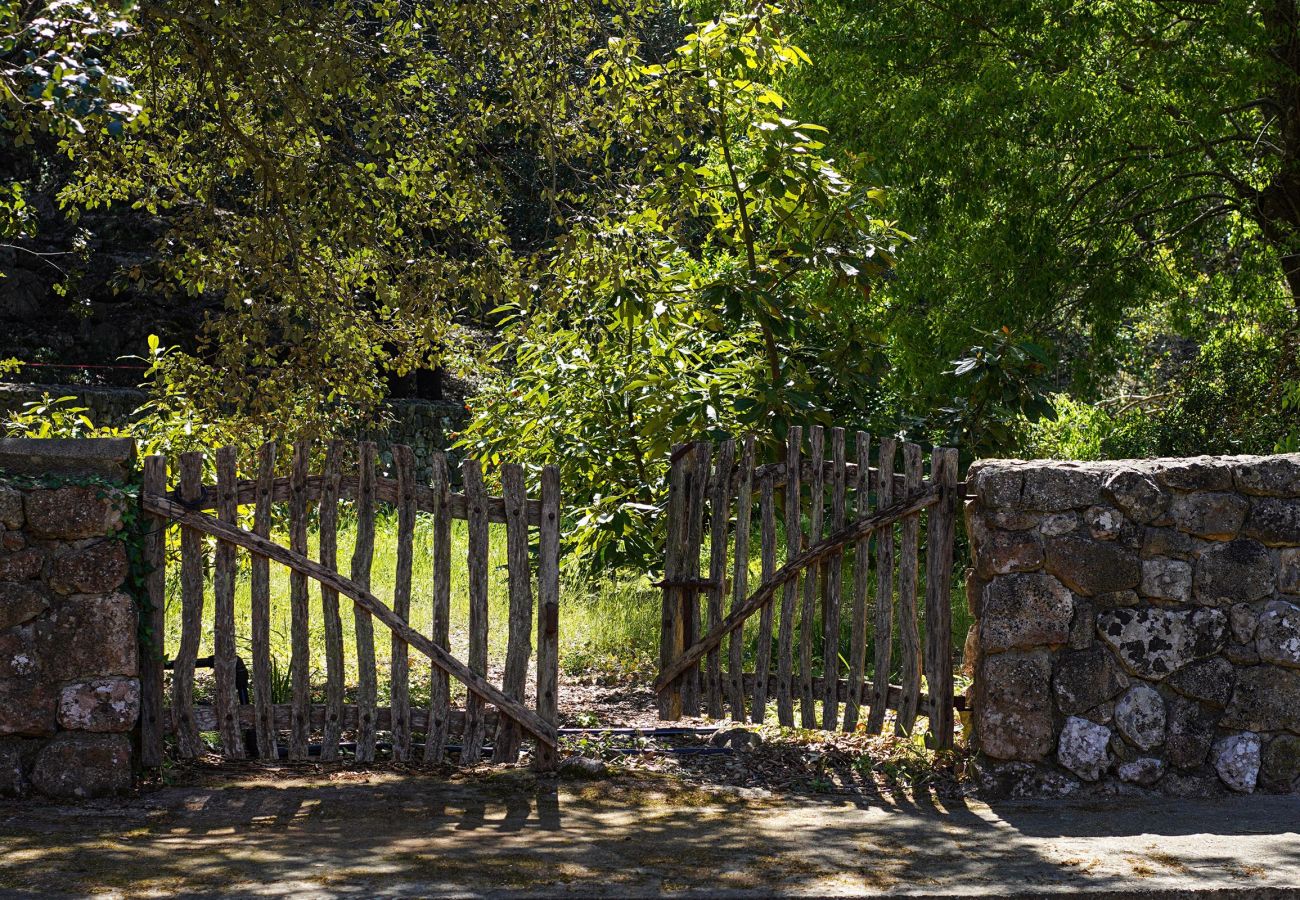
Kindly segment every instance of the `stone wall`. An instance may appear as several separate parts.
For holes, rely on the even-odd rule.
[[[128,557],[120,535],[128,496],[115,486],[124,483],[132,451],[130,441],[0,441],[0,648],[0,796],[19,796],[34,792],[60,798],[97,796],[129,789],[132,781],[132,740],[139,709],[137,608],[127,591]],[[40,478],[20,473],[40,471]]]
[[[968,657],[974,657],[974,740],[988,790],[1015,795],[1152,789],[1175,795],[1300,790],[1300,455],[1079,463],[989,460],[974,464],[968,475],[967,525],[973,551],[967,598],[977,623],[968,641]]]

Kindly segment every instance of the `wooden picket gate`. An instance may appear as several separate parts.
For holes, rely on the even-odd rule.
[[[294,444],[291,476],[275,477],[275,445],[261,447],[253,480],[236,480],[236,449],[225,447],[215,453],[216,485],[202,484],[202,454],[181,454],[177,489],[167,490],[167,461],[159,455],[145,458],[141,503],[154,523],[144,548],[149,566],[147,622],[153,637],[142,654],[142,759],[148,767],[161,764],[164,733],[174,733],[178,755],[191,758],[200,752],[200,730],[218,731],[224,757],[243,758],[251,746],[262,759],[277,758],[280,732],[288,732],[288,758],[308,759],[312,737],[318,735],[321,760],[338,759],[344,731],[355,732],[355,761],[374,761],[377,731],[391,731],[393,759],[444,762],[458,729],[461,765],[479,761],[494,717],[493,760],[516,762],[524,733],[536,740],[535,766],[548,769],[556,764],[558,645],[559,480],[555,468],[543,469],[540,501],[526,497],[523,470],[515,464],[502,467],[503,497],[486,496],[480,462],[466,459],[461,468],[463,493],[452,493],[445,456],[434,455],[432,484],[417,484],[410,447],[393,447],[395,478],[377,477],[377,445],[359,442],[355,475],[343,474],[344,443],[330,442],[321,475],[308,475],[312,444]],[[501,687],[488,681],[488,522],[505,524],[509,595],[509,629]],[[270,564],[272,560],[290,569],[291,703],[272,704]],[[450,651],[451,519],[468,522],[469,663],[457,659]],[[416,512],[432,513],[433,613],[427,634],[409,621]],[[204,534],[217,540],[212,574],[215,704],[205,708],[194,703],[194,672],[204,621]],[[369,590],[378,501],[395,506],[398,525],[394,597],[391,609]],[[166,527],[180,525],[181,638],[175,660],[163,660]],[[242,662],[236,655],[235,593],[238,552],[250,553],[251,702],[241,702]],[[358,680],[355,703],[345,702],[343,633],[339,605],[340,594],[353,601]],[[309,626],[312,615],[320,615],[324,633],[325,704],[312,705]],[[358,533],[348,578],[340,573],[337,555],[339,502],[354,502]],[[410,708],[409,647],[428,657],[432,665],[431,701],[427,709]],[[390,704],[379,709],[373,620],[377,619],[391,634]],[[524,704],[533,625],[534,593],[530,561],[530,525],[537,528],[536,709]],[[270,540],[273,504],[288,504],[288,547]],[[308,557],[309,502],[318,504],[319,558]],[[464,684],[468,698],[463,711],[451,709],[450,677]],[[252,531],[238,526],[239,506],[254,507]],[[319,584],[319,613],[312,613],[308,581]],[[173,669],[170,703],[164,697],[164,667]]]
[[[793,727],[797,700],[801,727],[853,731],[862,718],[869,733],[880,734],[887,709],[896,710],[895,732],[910,735],[919,713],[927,715],[931,745],[947,749],[953,743],[953,682],[950,602],[956,505],[960,496],[955,449],[933,448],[928,482],[922,479],[923,448],[908,442],[901,445],[902,472],[895,471],[898,442],[888,437],[878,442],[876,467],[871,465],[872,437],[856,433],[854,462],[847,462],[844,429],[831,429],[828,459],[823,428],[812,427],[805,455],[802,427],[789,430],[784,462],[755,466],[755,437],[744,439],[738,461],[734,440],[717,447],[701,441],[673,450],[661,630],[660,674],[655,683],[661,719],[700,714],[722,719],[726,703],[733,721],[763,723],[769,698],[774,695],[778,722]],[[754,495],[758,495],[761,565],[759,587],[748,589]],[[755,672],[743,672],[743,626],[759,613]],[[918,608],[921,514],[927,518],[924,608]],[[778,497],[784,497],[785,564],[776,566]],[[850,622],[846,673],[840,668],[841,620]],[[852,568],[850,607],[843,609],[846,565]],[[898,683],[892,685],[894,634],[899,643]],[[701,553],[708,533],[708,576],[700,577]],[[731,555],[730,611],[722,615]],[[709,629],[700,636],[702,594]],[[923,611],[926,642],[922,649],[919,624]],[[723,640],[728,641],[725,679],[722,662]],[[872,657],[872,679],[865,678],[869,649]],[[820,651],[821,673],[813,671]]]

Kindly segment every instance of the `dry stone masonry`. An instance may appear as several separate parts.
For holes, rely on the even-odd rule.
[[[0,475],[0,796],[22,796],[33,792],[63,798],[99,796],[129,789],[132,777],[132,733],[139,714],[137,607],[125,589],[129,558],[119,538],[127,496],[111,482],[122,482],[132,449],[129,441],[78,441],[79,452],[69,452],[68,442],[4,441],[0,441]],[[43,469],[40,480],[13,472],[28,465]]]
[[[974,660],[974,740],[989,789],[1017,796],[1153,789],[1174,795],[1300,790],[1300,454],[1269,457],[1210,457],[1093,463],[994,460],[975,463],[968,474],[967,524],[973,559],[967,598],[976,621],[967,649]]]

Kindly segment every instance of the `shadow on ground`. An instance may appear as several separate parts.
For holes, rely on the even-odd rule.
[[[993,808],[971,800],[949,800],[927,795],[852,802],[836,798],[745,798],[733,792],[689,788],[669,779],[558,781],[510,771],[490,778],[457,780],[378,773],[305,775],[288,767],[232,782],[162,789],[125,801],[50,807],[30,801],[0,803],[0,890],[9,896],[109,894],[118,896],[247,894],[309,897],[483,895],[812,894],[1028,894],[1088,891],[1107,893],[1240,890],[1264,896],[1300,887],[1300,798],[1263,796],[1205,801],[1130,801],[1127,806],[1010,805]]]

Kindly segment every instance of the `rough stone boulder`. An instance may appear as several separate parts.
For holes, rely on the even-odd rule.
[[[60,680],[65,681],[114,675],[137,676],[138,618],[134,601],[126,593],[116,592],[108,594],[76,594],[65,597],[49,615],[51,627],[40,635],[42,641],[41,654]]]
[[[108,488],[96,486],[67,485],[59,488],[31,491],[27,493],[24,506],[28,528],[34,536],[47,539],[78,540],[105,536],[118,530],[121,524],[122,495]]]
[[[1139,560],[1135,551],[1109,541],[1100,541],[1074,533],[1047,538],[1045,569],[1071,589],[1088,596],[1136,588],[1140,580]]]
[[[1142,595],[1154,599],[1177,603],[1185,603],[1190,599],[1192,587],[1192,567],[1190,563],[1180,560],[1157,557],[1142,560],[1141,579],[1139,590]]]
[[[1111,648],[1122,666],[1131,674],[1150,680],[1162,680],[1192,661],[1216,653],[1223,645],[1227,629],[1227,616],[1217,609],[1169,610],[1158,608],[1123,608],[1104,611],[1098,615],[1098,634]]]
[[[981,649],[987,653],[996,653],[1015,648],[1024,648],[1065,643],[1068,639],[1073,607],[1071,593],[1055,578],[1042,572],[997,576],[985,586],[980,622]]]
[[[1195,538],[1172,527],[1146,527],[1143,532],[1141,554],[1143,558],[1166,557],[1183,560],[1192,560],[1195,548]]]
[[[986,656],[981,659],[975,708],[975,728],[979,749],[994,759],[1033,762],[1041,760],[1052,750],[1054,741],[1051,696],[1051,657],[1045,649],[1031,652],[1014,651]]]
[[[976,526],[973,532],[977,570],[981,577],[990,578],[996,575],[1033,571],[1042,565],[1044,552],[1042,536],[1034,530],[1006,531]]]
[[[1116,727],[1127,741],[1144,752],[1152,751],[1163,743],[1166,729],[1166,712],[1165,701],[1157,691],[1149,685],[1141,682],[1129,689],[1116,704],[1114,718]]]
[[[48,743],[38,754],[31,778],[33,785],[47,796],[70,799],[105,796],[124,792],[131,787],[130,742],[125,734],[92,734],[64,731]]]
[[[36,677],[0,678],[0,735],[17,735],[37,737],[53,734],[56,726],[55,713],[57,698],[55,691],[44,681]]]
[[[0,583],[0,631],[25,623],[39,615],[47,608],[48,600],[44,591],[34,584],[12,583]]]
[[[1098,781],[1109,767],[1111,762],[1109,750],[1111,732],[1109,728],[1078,717],[1070,717],[1066,721],[1059,736],[1057,758],[1059,763],[1084,781]]]
[[[1059,710],[1066,715],[1080,715],[1118,696],[1127,684],[1127,678],[1119,672],[1110,653],[1100,646],[1095,646],[1089,649],[1062,653],[1058,659],[1056,671],[1053,677],[1053,689]]]
[[[1034,478],[1025,479],[1028,463],[1002,460],[990,460],[972,466],[967,480],[985,507],[1056,512],[1095,505],[1101,497],[1101,473],[1095,469],[1076,463],[1034,463]]]
[[[1101,505],[1097,505],[1087,509],[1084,514],[1084,520],[1088,525],[1090,533],[1094,539],[1106,541],[1119,539],[1125,527],[1125,518],[1121,512],[1113,507]]]
[[[1252,457],[1239,460],[1234,467],[1235,488],[1243,493],[1262,496],[1285,497],[1300,496],[1300,453],[1264,457]]]
[[[1289,731],[1300,733],[1300,671],[1269,665],[1259,665],[1239,669],[1231,700],[1225,710],[1221,724],[1226,728],[1257,732]]]
[[[1206,763],[1214,739],[1219,713],[1185,697],[1172,697],[1167,704],[1167,722],[1164,754],[1171,764],[1183,769],[1194,769]]]
[[[119,540],[103,539],[55,558],[51,563],[47,583],[56,591],[63,594],[80,593],[102,594],[115,590],[122,584],[127,574],[128,564],[124,545]]]
[[[1237,495],[1229,493],[1196,493],[1177,495],[1171,503],[1170,512],[1177,528],[1198,537],[1214,540],[1230,540],[1236,537],[1241,529],[1249,507],[1248,501]]]
[[[1226,606],[1239,602],[1249,602],[1271,594],[1274,588],[1275,578],[1272,559],[1268,550],[1258,542],[1247,538],[1212,546],[1203,552],[1196,562],[1193,587],[1196,601],[1202,605]]]
[[[1169,502],[1169,496],[1149,473],[1135,469],[1122,469],[1107,477],[1103,487],[1106,494],[1127,517],[1138,524],[1146,524],[1164,512]]]
[[[1261,763],[1261,740],[1257,734],[1247,732],[1239,734],[1226,736],[1215,743],[1213,750],[1214,766],[1221,780],[1234,791],[1250,793],[1255,790]]]
[[[1233,462],[1221,458],[1209,456],[1199,456],[1190,458],[1161,460],[1154,464],[1155,468],[1154,476],[1161,485],[1179,491],[1225,491],[1233,488]]]
[[[1276,600],[1268,603],[1259,619],[1255,637],[1257,650],[1261,661],[1300,669],[1300,607],[1282,600]]]
[[[1262,790],[1278,793],[1289,793],[1300,789],[1300,737],[1293,735],[1278,735],[1270,740],[1264,747],[1261,757],[1258,785]]]
[[[1281,593],[1292,594],[1300,594],[1300,548],[1286,548],[1279,551],[1278,582],[1278,589]]]
[[[0,486],[0,525],[7,529],[16,530],[23,526],[25,519],[23,505],[23,495],[21,491],[8,486]]]
[[[44,562],[44,554],[39,548],[26,548],[7,552],[0,552],[0,581],[9,582],[16,582],[34,579],[40,575]]]
[[[59,703],[59,724],[66,729],[96,732],[122,732],[130,730],[138,717],[140,705],[139,682],[133,678],[106,678],[64,686]]]
[[[1141,757],[1121,765],[1117,769],[1118,777],[1123,781],[1149,787],[1157,783],[1165,773],[1166,767],[1164,760],[1152,757]]]
[[[1231,698],[1236,676],[1236,668],[1222,657],[1211,657],[1204,660],[1192,663],[1182,668],[1169,677],[1167,681],[1170,687],[1182,695],[1220,709],[1224,708]]]
[[[1271,547],[1294,545],[1300,545],[1300,500],[1290,500],[1271,498],[1258,498],[1251,503],[1250,513],[1245,523],[1245,534]]]

